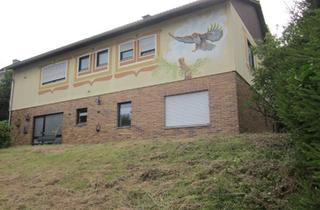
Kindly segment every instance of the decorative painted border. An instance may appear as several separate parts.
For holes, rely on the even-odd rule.
[[[39,82],[38,86],[39,88],[38,94],[40,95],[46,93],[50,92],[53,93],[54,91],[67,89],[69,86],[69,78],[70,68],[70,64],[69,60],[65,60],[56,62],[52,63],[47,65],[49,65],[57,63],[66,62],[67,62],[66,77],[66,79],[62,81],[59,81],[55,83],[44,85],[42,85],[42,68],[46,66],[48,66],[46,65],[44,65],[40,67]]]
[[[136,68],[141,64],[152,60],[155,62],[154,63],[158,61],[158,58],[160,54],[160,31],[156,31],[158,32],[150,32],[146,34],[143,34],[137,37],[134,41],[135,45],[134,46],[134,58],[130,63],[126,63],[120,62],[120,58],[119,55],[120,51],[119,47],[121,43],[120,44],[119,43],[117,48],[116,55],[116,59],[117,63],[116,72],[120,71],[124,71],[130,69]],[[150,36],[151,35],[155,35],[156,37],[156,50],[154,55],[143,56],[139,56],[139,42],[138,40],[142,37]],[[126,43],[127,42],[122,42],[122,43]]]
[[[68,88],[69,88],[69,84],[66,85],[57,87],[49,89],[41,90],[39,90],[38,94],[41,95],[45,94],[46,93],[54,93],[52,92],[60,90],[64,90]]]
[[[113,52],[112,47],[103,47],[90,53],[91,57],[91,64],[90,66],[91,70],[89,74],[79,76],[77,72],[78,67],[76,67],[74,74],[74,82],[73,87],[80,87],[80,86],[88,84],[93,85],[94,82],[101,81],[106,81],[111,80],[113,76],[112,75],[111,69],[112,63],[112,56]],[[108,65],[104,67],[98,68],[96,66],[95,62],[97,54],[97,53],[102,51],[108,49],[109,54],[109,58]],[[76,60],[77,64],[76,66],[78,66],[78,60]]]
[[[158,67],[159,60],[160,54],[160,32],[159,30],[155,32],[151,32],[147,33],[138,35],[135,41],[136,45],[135,46],[135,54],[134,52],[136,62],[122,66],[120,65],[119,60],[119,47],[116,53],[117,67],[116,66],[115,77],[117,79],[122,78],[131,75],[137,76],[142,72],[152,71]],[[143,56],[139,56],[139,39],[143,37],[150,36],[155,34],[156,41],[156,45],[155,54],[151,55]]]
[[[116,79],[122,78],[130,75],[134,75],[136,78],[140,73],[145,72],[147,72],[152,71],[158,67],[158,65],[152,65],[154,66],[149,66],[139,69],[141,70],[136,71],[132,70],[133,71],[128,71],[117,73],[114,75]]]
[[[113,77],[113,75],[108,75],[110,76],[100,77],[96,78],[92,80],[87,80],[78,82],[73,84],[74,87],[79,87],[83,85],[90,84],[88,85],[92,86],[94,82],[101,81],[108,81],[112,79]]]

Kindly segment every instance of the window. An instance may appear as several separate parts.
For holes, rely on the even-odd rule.
[[[42,68],[41,75],[41,81],[42,85],[47,85],[45,84],[53,83],[58,81],[65,80],[66,79],[67,61],[59,63],[49,65]]]
[[[79,58],[78,71],[79,73],[85,71],[89,70],[90,61],[89,60],[90,56],[88,55],[84,56],[83,56]]]
[[[77,109],[77,124],[82,124],[87,122],[87,114],[88,116],[87,108],[80,108],[82,109]]]
[[[139,40],[139,55],[141,56],[150,55],[154,55],[155,53],[155,46],[156,42],[155,39],[155,35],[151,35],[151,36],[144,37]]]
[[[253,48],[252,44],[248,41],[248,58],[249,66],[253,69],[255,68],[255,64],[254,55]]]
[[[131,102],[127,102],[125,103],[119,103],[118,106],[118,127],[130,127],[131,125]]]
[[[167,96],[165,99],[165,118],[166,116],[165,123],[166,127],[184,127],[201,126],[208,125],[210,122],[209,106],[208,91],[202,91],[204,92],[199,92],[180,95],[172,96]]]
[[[97,55],[96,66],[99,67],[108,65],[108,63],[109,55],[108,50],[104,50],[97,53]]]
[[[33,145],[40,144],[61,144],[62,142],[62,135],[63,117],[63,113],[55,113],[57,114],[52,114],[48,115],[38,116],[34,118],[33,139],[32,143]]]
[[[120,44],[120,61],[124,61],[129,60],[133,58],[133,41],[125,43],[124,44]]]

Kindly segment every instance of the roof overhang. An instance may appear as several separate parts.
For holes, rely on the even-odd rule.
[[[258,14],[259,21],[261,25],[262,29],[262,34],[265,36],[269,31],[269,30],[265,21],[262,9],[259,1],[255,0],[243,0],[241,1],[249,2],[253,4]]]
[[[227,0],[200,0],[189,4],[166,11],[146,18],[111,30],[76,42],[53,50],[19,62],[14,63],[2,69],[11,69],[15,70],[19,68],[39,61],[40,60],[45,59],[65,53],[74,50],[84,47],[88,45],[96,43],[103,40],[113,38],[120,35],[140,29],[149,26],[160,23],[169,19],[187,14],[196,10],[204,9],[216,4],[220,3],[227,2]],[[255,4],[259,15],[261,24],[266,28],[265,23],[260,4],[258,1],[252,0],[242,0],[244,1]]]

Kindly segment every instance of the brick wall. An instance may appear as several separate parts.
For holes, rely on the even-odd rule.
[[[252,107],[254,103],[248,103],[251,99],[253,93],[249,85],[242,77],[237,74],[236,76],[237,92],[238,104],[239,122],[240,132],[242,133],[246,132],[251,133],[259,132],[272,131],[272,125],[271,121],[266,118]]]
[[[69,101],[26,109],[13,111],[12,116],[13,131],[12,134],[15,140],[16,144],[31,144],[33,127],[33,117],[36,116],[62,112],[64,113],[63,134],[63,143],[69,144],[86,143],[101,143],[113,139],[124,139],[178,137],[190,137],[198,135],[222,134],[237,134],[240,130],[244,130],[249,126],[243,125],[248,122],[247,117],[252,114],[248,112],[238,113],[238,100],[242,103],[243,94],[246,98],[249,87],[245,87],[245,83],[239,82],[239,78],[235,72],[226,73],[210,76],[160,85],[130,90],[109,94],[101,95],[101,105],[96,104],[96,97],[92,97]],[[210,112],[211,125],[204,127],[191,128],[169,129],[165,129],[164,96],[192,92],[203,90],[209,90]],[[132,124],[131,128],[117,128],[117,103],[132,101]],[[76,109],[88,107],[88,120],[86,125],[80,127],[76,125]],[[101,127],[100,132],[95,131],[98,123]],[[30,121],[26,120],[26,115],[30,115]],[[16,126],[16,122],[20,120],[20,126]],[[237,92],[237,87],[241,89]]]

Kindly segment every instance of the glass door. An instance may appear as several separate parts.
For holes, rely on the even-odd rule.
[[[36,117],[34,119],[33,143],[34,144],[61,144],[62,142],[62,131],[63,117],[63,113],[58,113],[60,114],[55,114]]]

